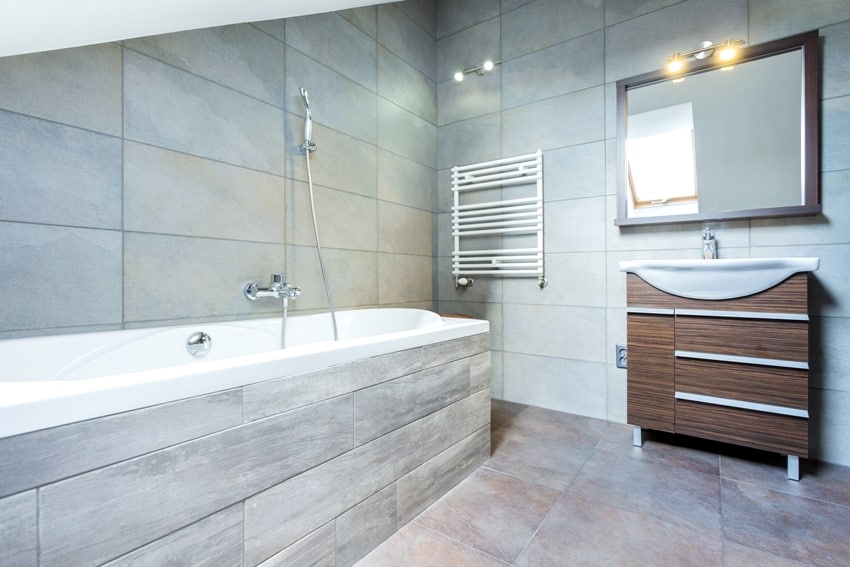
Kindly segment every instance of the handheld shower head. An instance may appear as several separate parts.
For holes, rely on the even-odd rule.
[[[304,143],[306,148],[311,143],[312,131],[312,116],[308,97],[308,93],[306,89],[300,86],[300,93],[305,105],[306,110],[306,114],[304,128]]]

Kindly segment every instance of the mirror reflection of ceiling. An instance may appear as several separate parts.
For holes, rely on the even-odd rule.
[[[697,185],[699,196],[699,212],[722,212],[743,209],[802,205],[801,193],[803,148],[800,134],[802,110],[802,51],[797,50],[739,64],[728,70],[719,69],[687,76],[681,81],[663,81],[627,90],[629,122],[627,140],[632,138],[631,120],[634,115],[647,116],[649,112],[684,104],[691,104],[693,108],[694,145]],[[663,154],[665,150],[659,147],[654,154]]]
[[[0,22],[0,56],[6,56],[80,46],[174,32],[232,24],[300,16],[384,3],[393,0],[3,0]]]

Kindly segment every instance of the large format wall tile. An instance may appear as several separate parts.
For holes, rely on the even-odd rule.
[[[279,309],[278,302],[248,301],[243,294],[244,287],[252,280],[267,284],[271,273],[285,271],[285,247],[281,245],[127,232],[124,239],[124,318],[126,322],[137,321],[175,320],[193,318],[276,313]]]
[[[850,6],[844,0],[819,0],[803,4],[790,0],[748,0],[751,41],[755,44],[807,31],[833,23],[850,20]]]
[[[280,243],[284,242],[285,212],[284,180],[279,177],[211,160],[126,141],[124,153],[124,229],[130,231]]]
[[[437,116],[437,101],[435,95],[435,84],[433,80],[422,73],[391,52],[379,46],[378,51],[378,94],[431,123],[435,123]]]
[[[436,40],[420,27],[395,5],[391,4],[382,4],[377,7],[378,14],[377,23],[377,35],[378,43],[410,64],[431,79],[435,81],[436,65]]]
[[[500,47],[500,18],[492,18],[481,23],[439,40],[437,54],[437,82],[441,83],[452,80],[455,72],[459,70],[468,69],[479,64],[488,58],[495,61],[499,59]],[[443,10],[449,6],[459,6],[459,2],[448,3],[441,2],[438,9]],[[470,80],[467,84],[472,83],[476,76],[467,76]]]
[[[366,34],[337,13],[324,13],[304,17],[290,18],[286,20],[286,44],[311,57],[317,61],[372,91],[377,91],[376,50],[376,42]]]
[[[156,449],[186,441],[242,424],[242,407],[240,391],[229,391],[170,403],[0,439],[0,496],[49,483],[147,453]]]
[[[599,31],[571,40],[502,63],[502,108],[510,108],[599,85],[604,82],[604,70],[597,64],[604,54],[603,32]],[[563,61],[570,61],[570,66],[564,66]]]
[[[122,50],[118,44],[101,44],[89,46],[9,57],[0,58],[0,84],[4,85],[0,93],[0,107],[5,109],[107,134],[120,136],[122,131],[122,82],[121,78]]]
[[[396,485],[392,484],[338,517],[336,521],[337,538],[336,565],[340,567],[347,567],[353,564],[378,545],[395,533],[397,529],[397,508]]]
[[[559,0],[538,0],[502,16],[502,57],[509,60],[603,28],[604,23],[603,3],[598,0],[591,1],[573,0],[569,1]]]
[[[378,202],[378,249],[382,252],[414,254],[432,256],[432,243],[431,238],[433,227],[433,213],[405,206],[382,202]]]
[[[437,37],[442,38],[472,27],[481,22],[495,18],[499,16],[499,3],[488,0],[460,0],[462,1],[442,2],[437,2]]]
[[[380,149],[378,153],[377,184],[378,199],[429,211],[433,211],[435,200],[434,189],[436,185],[436,173],[432,167],[425,166],[415,161],[403,157],[391,151]]]
[[[382,305],[408,303],[416,301],[432,302],[432,259],[427,256],[419,256],[403,254],[378,253],[378,278],[377,282],[378,303]]]
[[[364,87],[331,69],[320,64],[294,49],[288,48],[286,52],[286,73],[287,111],[305,117],[304,104],[298,93],[300,88],[305,88],[308,92],[313,118],[316,123],[342,132],[374,145],[377,139],[377,104],[375,92]],[[299,135],[297,145],[303,141]]]
[[[272,173],[284,174],[283,111],[279,108],[257,100],[134,52],[126,51],[124,58],[125,109],[125,138]]]
[[[38,329],[120,323],[122,299],[121,286],[121,232],[111,231],[0,222],[0,291],[3,297],[15,299],[5,301],[3,309],[3,327],[7,330]],[[62,290],[50,294],[44,290]]]
[[[121,141],[117,138],[0,110],[0,130],[5,141],[0,148],[0,217],[6,220],[113,229],[121,229]]]
[[[283,107],[284,45],[251,25],[241,24],[172,33],[128,40],[124,42],[125,47],[145,54],[164,62],[279,107]]]
[[[430,122],[421,118],[397,105],[384,99],[378,99],[378,144],[379,148],[391,151],[426,166],[432,167],[436,164],[437,148],[437,142],[436,127]]]

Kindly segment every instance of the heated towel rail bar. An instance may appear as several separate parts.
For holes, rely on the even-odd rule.
[[[542,151],[538,149],[535,153],[466,165],[453,167],[451,176],[454,201],[452,209],[452,231],[454,242],[452,271],[457,287],[472,280],[466,276],[499,276],[536,277],[541,288],[547,285],[544,269],[543,214],[543,170]]]

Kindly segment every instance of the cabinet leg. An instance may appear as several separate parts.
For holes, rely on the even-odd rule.
[[[787,478],[790,480],[799,481],[800,477],[799,468],[799,456],[788,455],[787,460]]]
[[[642,428],[639,426],[635,426],[633,429],[633,445],[636,447],[642,447],[643,441]]]

